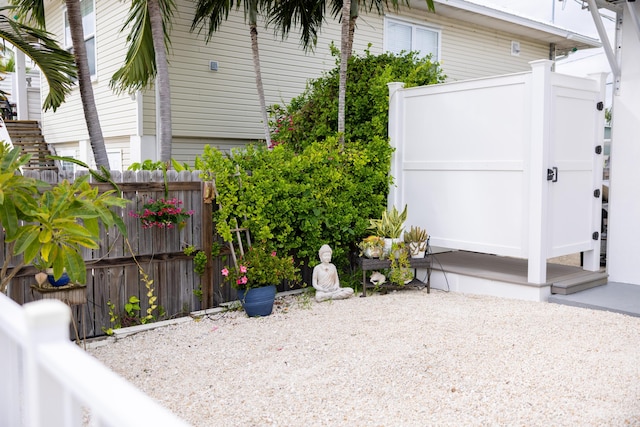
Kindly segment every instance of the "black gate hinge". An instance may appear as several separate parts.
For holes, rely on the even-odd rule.
[[[602,111],[604,108],[604,103],[601,101],[597,103],[597,109],[598,111]]]

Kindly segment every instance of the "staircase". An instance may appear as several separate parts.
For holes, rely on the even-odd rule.
[[[6,129],[11,139],[13,146],[21,148],[22,154],[31,154],[31,160],[22,168],[26,170],[53,170],[57,172],[58,168],[55,161],[46,157],[55,154],[49,147],[42,134],[38,121],[30,120],[5,120]]]

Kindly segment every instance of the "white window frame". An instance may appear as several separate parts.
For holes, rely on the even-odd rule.
[[[391,52],[389,46],[390,42],[389,37],[389,24],[392,23],[411,27],[412,33],[412,45],[410,51],[417,51],[415,44],[416,37],[415,36],[418,29],[435,33],[437,37],[437,52],[420,53],[425,57],[428,53],[432,53],[432,61],[436,62],[440,61],[441,53],[441,37],[442,33],[441,29],[428,25],[426,25],[422,22],[391,16],[385,16],[384,21],[384,50],[387,52]]]
[[[81,6],[82,8],[82,3],[87,2],[91,2],[93,7],[93,32],[87,32],[87,27],[83,24],[84,38],[85,43],[93,38],[93,55],[90,55],[87,51],[87,56],[90,63],[89,65],[91,69],[91,62],[93,62],[93,71],[91,75],[92,80],[95,80],[97,76],[97,52],[96,29],[96,13],[95,0],[80,0]],[[64,49],[71,51],[73,47],[73,44],[70,35],[66,8],[63,9],[63,17]],[[83,15],[83,22],[85,18]]]
[[[64,157],[68,157],[76,159],[78,158],[78,150],[70,148],[60,149],[56,150],[58,156]],[[77,169],[77,165],[74,163],[66,161],[60,161],[61,165],[61,172],[75,172]]]

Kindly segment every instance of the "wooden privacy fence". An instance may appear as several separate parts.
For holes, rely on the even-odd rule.
[[[141,211],[143,204],[150,199],[165,197],[165,177],[161,171],[112,171],[112,177],[122,191],[124,198],[130,201],[126,208],[118,210],[128,231],[128,238],[124,238],[116,228],[101,229],[100,247],[95,250],[83,250],[83,257],[87,266],[87,302],[73,307],[74,323],[80,335],[90,337],[104,335],[103,329],[111,326],[108,302],[114,303],[118,316],[123,313],[125,304],[132,295],[140,299],[141,313],[143,317],[148,307],[147,291],[139,265],[153,282],[152,287],[157,298],[156,303],[166,311],[165,318],[183,316],[193,311],[209,308],[234,298],[229,288],[220,286],[221,280],[220,271],[226,260],[225,252],[215,259],[211,259],[211,248],[215,240],[212,214],[215,201],[204,201],[203,194],[205,187],[212,184],[200,180],[200,172],[183,172],[168,171],[166,175],[167,197],[182,200],[184,209],[195,211],[183,229],[142,228],[140,220],[129,213]],[[8,293],[11,298],[21,304],[39,299],[43,296],[33,289],[36,268],[26,265],[10,283]],[[192,246],[207,253],[209,261],[205,273],[201,276],[194,272],[192,257],[184,254],[183,249],[188,246]],[[74,174],[66,175],[47,171],[37,172],[24,172],[29,176],[54,184],[63,178],[74,180]],[[102,192],[114,189],[111,184],[93,182]],[[8,255],[5,248],[0,254],[0,263]],[[0,241],[4,244],[4,232],[0,230]]]

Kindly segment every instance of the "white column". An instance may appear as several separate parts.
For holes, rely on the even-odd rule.
[[[395,206],[401,211],[403,207],[402,200],[402,179],[403,175],[402,164],[402,157],[404,141],[404,129],[403,122],[404,118],[402,89],[404,88],[404,83],[396,82],[388,83],[389,93],[389,112],[388,133],[391,147],[396,148],[392,155],[390,175],[394,177],[395,185],[390,186],[388,197],[388,207]]]
[[[28,120],[28,103],[26,81],[26,75],[25,54],[20,50],[14,47],[15,67],[14,91],[13,96],[16,104],[17,112],[17,120]]]
[[[548,234],[548,195],[549,191],[546,176],[548,166],[548,158],[550,135],[551,89],[550,83],[552,60],[540,60],[530,62],[532,69],[530,86],[531,108],[530,124],[529,177],[529,219],[528,242],[528,282],[537,284],[546,283],[546,263],[549,243]]]
[[[603,155],[596,155],[594,150],[593,181],[593,190],[601,189],[601,198],[593,198],[592,211],[592,230],[601,232],[602,210],[602,186],[604,150],[604,109],[598,113],[593,132],[596,134],[595,145],[602,147]],[[593,249],[583,253],[583,269],[590,271],[599,271],[600,267],[600,239],[593,242]],[[598,82],[600,95],[599,99],[605,106],[606,88],[606,81],[608,73],[595,73],[588,76]]]
[[[628,283],[640,285],[640,269],[637,264],[640,257],[640,201],[638,183],[640,183],[640,145],[637,140],[640,133],[640,117],[638,108],[640,97],[640,42],[631,21],[628,17],[628,7],[635,7],[636,13],[640,15],[640,2],[624,4],[621,49],[621,79],[619,92],[613,97],[612,116],[612,131],[609,199],[607,266],[610,281]]]
[[[27,402],[26,409],[30,417],[30,426],[65,425],[64,408],[62,404],[64,397],[64,392],[51,377],[50,373],[40,367],[41,363],[40,347],[58,343],[69,343],[69,329],[71,318],[71,310],[67,305],[58,300],[52,299],[47,299],[25,304],[24,310],[29,336],[29,349],[26,353],[27,361],[27,385],[26,396]]]

